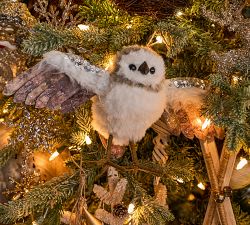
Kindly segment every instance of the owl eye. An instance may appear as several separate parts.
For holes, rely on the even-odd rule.
[[[130,70],[135,71],[136,70],[136,66],[134,64],[130,64],[129,67]]]
[[[153,74],[155,73],[155,68],[153,67],[150,68],[150,73]]]

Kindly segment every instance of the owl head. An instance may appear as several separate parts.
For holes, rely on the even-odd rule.
[[[149,48],[135,45],[136,46],[131,46],[123,48],[120,52],[118,52],[115,58],[113,66],[114,66],[113,73],[118,76],[122,76],[126,78],[135,83],[139,83],[146,86],[156,87],[164,80],[165,76],[165,69],[164,62],[161,56]]]

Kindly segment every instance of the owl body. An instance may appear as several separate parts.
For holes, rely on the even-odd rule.
[[[118,145],[127,145],[131,141],[135,142],[140,140],[144,136],[147,129],[160,118],[166,105],[165,65],[162,57],[148,47],[138,46],[129,46],[122,49],[115,57],[109,70],[104,70],[91,64],[87,61],[76,55],[53,51],[46,53],[43,60],[20,78],[19,77],[14,81],[7,84],[5,88],[5,94],[10,95],[17,90],[14,98],[20,102],[25,101],[26,104],[35,104],[39,109],[47,106],[52,109],[57,109],[62,107],[64,102],[71,103],[75,93],[81,90],[85,90],[95,94],[92,110],[93,114],[93,128],[106,138],[113,135],[113,144]],[[60,80],[66,77],[69,82],[62,85]],[[77,102],[81,102],[78,96],[77,97]],[[86,102],[86,96],[82,97]],[[53,80],[59,81],[57,84]],[[48,82],[47,78],[51,78]]]
[[[122,84],[115,82],[113,82],[109,91],[103,96],[96,96],[93,102],[92,109],[93,123],[92,121],[93,128],[106,138],[111,134],[113,135],[113,143],[116,145],[128,145],[130,141],[136,142],[143,138],[147,129],[162,115],[166,102],[166,94],[163,87],[157,91],[147,90],[146,88],[133,86],[126,84]]]

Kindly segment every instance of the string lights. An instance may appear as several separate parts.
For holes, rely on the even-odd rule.
[[[197,187],[201,189],[201,190],[205,190],[206,189],[204,184],[201,182],[197,184]]]
[[[178,11],[176,14],[177,17],[181,17],[184,13],[182,11]]]
[[[128,212],[129,214],[133,214],[135,206],[133,203],[130,203],[128,207]]]
[[[156,43],[163,43],[163,39],[162,36],[158,35],[156,37]]]
[[[65,149],[65,146],[62,146],[59,148],[54,152],[52,152],[54,153],[50,156],[49,161],[55,160],[54,159],[59,156],[61,152]],[[84,140],[87,145],[90,145],[92,142],[89,136],[87,135],[85,135]],[[71,148],[73,147],[69,147],[69,149]]]
[[[210,124],[211,123],[210,119],[207,119],[207,117],[202,125],[202,130],[206,129]]]
[[[248,160],[245,158],[241,157],[239,162],[236,167],[236,170],[240,170],[241,169],[246,165],[248,164]]]
[[[78,28],[83,31],[89,30],[90,27],[88,25],[80,24],[79,23]]]
[[[85,135],[85,141],[87,145],[90,145],[92,142],[89,136],[87,135]]]

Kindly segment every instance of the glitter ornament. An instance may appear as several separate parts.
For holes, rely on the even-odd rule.
[[[108,191],[101,186],[95,184],[93,190],[93,191],[102,202],[106,204],[111,206],[111,213],[105,210],[100,208],[96,210],[95,215],[95,217],[107,224],[112,225],[123,225],[128,216],[127,209],[127,207],[123,206],[122,201],[123,198],[126,190],[127,184],[127,180],[124,178],[119,178],[117,170],[113,167],[109,167],[107,177],[108,175],[108,185],[109,191]]]

